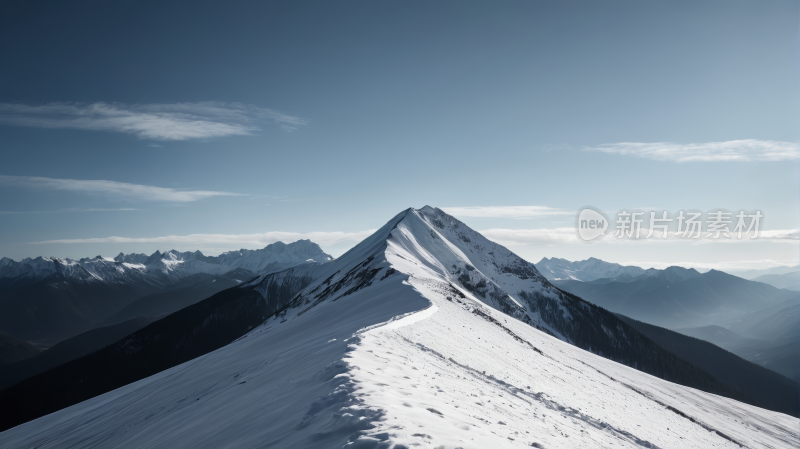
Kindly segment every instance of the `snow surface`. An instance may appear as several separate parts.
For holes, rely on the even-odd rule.
[[[1,433],[0,446],[7,448],[40,447],[188,447],[365,448],[494,448],[537,447],[679,448],[800,447],[799,419],[664,381],[577,348],[504,313],[452,282],[457,269],[470,262],[474,269],[488,260],[477,256],[467,258],[468,246],[454,242],[458,231],[433,227],[425,209],[406,211],[337,260],[324,264],[311,264],[295,269],[314,276],[316,280],[299,294],[292,306],[230,345],[143,380]],[[507,279],[485,266],[489,275],[510,288],[519,283],[536,284],[537,279]],[[501,248],[486,248],[497,255]]]

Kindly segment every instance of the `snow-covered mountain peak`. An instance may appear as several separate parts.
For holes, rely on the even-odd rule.
[[[606,360],[615,360],[661,377],[676,378],[691,369],[608,312],[555,288],[531,264],[436,208],[404,210],[358,245],[334,261],[324,264],[307,264],[260,277],[239,287],[271,299],[294,286],[300,291],[284,307],[241,341],[263,349],[269,346],[255,341],[283,341],[292,334],[293,348],[304,348],[293,339],[308,336],[308,353],[327,354],[343,339],[347,350],[306,375],[308,379],[332,379],[312,404],[298,407],[285,438],[295,447],[409,447],[418,443],[426,447],[517,447],[521,444],[537,447],[704,447],[739,447],[755,441],[776,441],[795,420],[785,418],[762,433],[742,432],[738,422],[721,410],[736,402],[673,384]],[[335,431],[352,432],[349,444],[304,440],[305,435],[330,435]],[[414,314],[402,313],[417,302],[422,296],[431,306]],[[751,417],[764,411],[738,404],[734,407]],[[653,419],[665,425],[655,431],[649,424]],[[561,342],[535,331],[533,327],[558,338]],[[287,396],[306,395],[299,388]],[[594,354],[563,344],[569,342]],[[282,383],[289,389],[301,383]],[[286,361],[287,370],[297,362]],[[358,322],[357,315],[370,317]]]
[[[157,250],[147,258],[144,263],[146,265],[150,265],[157,261],[161,259],[162,255],[162,253],[158,250]]]
[[[372,235],[336,260],[318,267],[308,266],[300,271],[318,279],[298,294],[296,306],[307,304],[311,307],[324,301],[334,301],[398,273],[418,279],[425,279],[458,291],[465,297],[470,297],[477,308],[486,305],[567,341],[573,341],[575,320],[589,320],[584,315],[592,310],[584,302],[567,297],[538,272],[535,266],[499,244],[490,241],[458,220],[439,209],[427,206],[421,209],[408,209],[397,215]],[[245,288],[254,287],[264,292],[266,288],[260,284],[272,281],[270,276],[263,276],[241,287]],[[555,313],[561,315],[560,321],[554,318]],[[594,323],[593,327],[599,329],[600,324]]]
[[[166,252],[165,252],[161,255],[161,259],[163,260],[174,261],[181,261],[185,260],[185,258],[183,254],[175,250],[171,250]]]
[[[436,208],[406,209],[341,257],[326,263],[309,262],[260,276],[226,292],[224,297],[246,310],[253,304],[270,306],[264,322],[228,345],[153,376],[0,434],[0,445],[7,447],[109,446],[120,447],[192,447],[393,448],[641,447],[680,448],[798,447],[797,432],[797,419],[667,381],[698,376],[698,382],[715,382],[620,321],[613,314],[556,289],[529,263]]]
[[[113,259],[117,262],[123,263],[140,264],[144,264],[148,260],[148,256],[146,254],[138,253],[125,254],[121,252]]]

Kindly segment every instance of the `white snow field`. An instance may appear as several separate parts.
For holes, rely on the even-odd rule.
[[[425,210],[407,210],[341,258],[313,269],[316,280],[299,294],[290,307],[230,345],[143,380],[1,433],[0,448],[94,447],[315,448],[600,448],[800,448],[800,420],[665,381],[582,350],[495,309],[453,281],[455,267],[467,264],[503,286],[503,278],[431,225]]]

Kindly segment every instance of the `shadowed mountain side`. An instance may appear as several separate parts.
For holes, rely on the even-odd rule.
[[[737,349],[767,343],[765,340],[746,337],[724,327],[715,325],[698,327],[674,329],[676,332],[702,340],[707,341],[728,351],[738,354]]]
[[[117,341],[149,324],[152,320],[144,317],[140,317],[112,325],[91,330],[61,342],[31,358],[0,368],[0,390],[7,388],[25,379],[87,354],[91,353]]]
[[[711,343],[642,322],[617,314],[619,318],[664,348],[707,372],[723,382],[741,390],[748,396],[756,400],[761,407],[795,416],[800,415],[800,385],[782,375],[746,360]]]
[[[32,281],[13,289],[5,288],[6,279],[0,279],[0,329],[20,339],[45,343],[50,345],[92,329],[97,322],[111,315],[143,295],[156,291],[155,287],[138,284],[109,284],[98,282],[91,283],[76,281],[55,274],[45,279]]]
[[[800,342],[796,341],[785,343],[778,342],[770,345],[766,345],[755,347],[743,348],[739,351],[742,357],[759,365],[786,376],[792,379],[796,382],[800,383]]]
[[[601,279],[589,282],[571,281],[553,281],[557,286],[604,308],[642,321],[669,328],[677,328],[729,323],[752,311],[771,306],[793,298],[800,297],[800,293],[778,289],[766,284],[746,280],[714,270],[701,274],[694,270],[677,267],[670,267],[653,274],[623,281]]]
[[[800,300],[792,300],[746,315],[728,327],[733,331],[747,337],[771,341],[782,339],[800,340]]]
[[[93,328],[141,316],[147,316],[151,313],[126,313],[109,321],[104,321],[141,297],[189,287],[203,280],[236,272],[238,281],[245,281],[255,275],[281,271],[312,260],[320,264],[333,259],[316,244],[306,239],[287,244],[278,241],[262,249],[230,251],[214,257],[206,256],[200,252],[158,251],[149,256],[142,254],[120,254],[114,261],[100,256],[78,260],[47,257],[27,258],[18,262],[5,257],[0,259],[0,330],[18,339],[49,346]],[[221,290],[214,288],[209,292],[189,296],[166,310],[173,311]]]
[[[711,342],[733,353],[742,358],[781,374],[800,383],[800,311],[800,304],[793,300],[745,315],[742,319],[731,325],[731,329],[714,326],[677,329],[680,333]],[[737,332],[746,333],[754,337],[741,335]]]
[[[294,295],[312,280],[303,273],[294,274],[294,268],[268,276],[260,285],[266,285],[269,294],[266,298],[253,287],[228,289],[151,324],[109,346],[27,379],[0,392],[0,430],[4,430],[86,400],[157,373],[222,347],[240,337],[286,304]]]
[[[106,326],[139,317],[151,317],[157,319],[189,306],[228,288],[235,286],[256,276],[248,270],[237,269],[219,276],[201,275],[196,275],[192,278],[201,278],[195,283],[187,287],[172,289],[168,291],[146,296],[138,299],[102,322],[97,326]]]
[[[6,365],[10,364],[33,357],[40,353],[40,349],[26,342],[17,339],[0,331],[0,370],[2,365]]]
[[[779,288],[797,291],[800,291],[800,271],[783,274],[771,274],[759,276],[752,279],[752,281],[765,283],[773,286]]]

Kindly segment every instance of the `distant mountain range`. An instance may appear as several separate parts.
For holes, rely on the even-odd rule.
[[[609,310],[633,318],[629,323],[658,342],[657,336],[664,336],[670,331],[645,332],[645,327],[653,325],[674,329],[682,334],[710,342],[740,357],[800,382],[800,293],[790,290],[793,286],[800,289],[800,272],[796,271],[797,267],[778,267],[739,273],[751,280],[714,270],[702,274],[693,269],[672,267],[662,270],[625,266],[596,259],[572,262],[563,259],[545,258],[536,265],[555,285]],[[682,348],[693,346],[682,342]],[[679,341],[672,336],[669,341]]]
[[[760,402],[761,406],[796,416],[800,410],[800,385],[783,374],[747,360],[711,342],[706,338],[688,336],[684,334],[618,315],[623,321],[663,347],[704,370],[724,382],[740,390],[745,394]]]
[[[605,278],[632,278],[645,274],[646,270],[635,266],[624,266],[619,264],[606,262],[595,258],[590,258],[586,260],[572,262],[564,259],[554,258],[549,259],[545,257],[534,265],[549,281],[569,280],[573,280],[585,282]]]
[[[168,289],[164,291],[139,298],[112,315],[97,324],[97,326],[107,326],[140,317],[144,317],[154,321],[226,289],[240,284],[257,275],[241,267],[220,275],[212,275],[203,273],[190,276],[177,282]]]
[[[796,291],[800,291],[800,271],[793,272],[782,274],[767,274],[756,277],[752,279],[752,281],[765,283],[773,286],[777,288],[781,288]]]
[[[174,250],[163,252],[157,251],[149,256],[142,254],[120,254],[111,260],[99,256],[77,260],[47,257],[27,258],[18,262],[5,257],[0,260],[0,277],[6,284],[21,283],[57,276],[74,281],[133,284],[131,283],[159,284],[180,279],[197,273],[222,274],[240,267],[253,273],[280,270],[288,264],[297,264],[310,259],[321,263],[333,260],[331,256],[323,252],[318,245],[308,240],[300,240],[290,244],[277,242],[259,250],[248,250],[244,249],[223,253],[218,256],[204,256],[201,251],[189,252],[181,252]]]
[[[780,275],[800,271],[800,265],[796,265],[794,266],[781,266],[762,269],[740,270],[724,270],[728,273],[745,279],[752,280],[760,276],[769,275]]]
[[[199,252],[157,251],[149,256],[142,254],[120,254],[113,260],[97,257],[77,260],[45,257],[29,258],[17,262],[7,258],[0,259],[0,330],[18,339],[48,346],[98,326],[140,298],[174,291],[174,296],[161,302],[163,307],[137,309],[136,313],[155,315],[170,313],[176,309],[168,305],[171,300],[180,308],[232,285],[229,281],[242,282],[261,273],[277,271],[311,260],[320,263],[332,260],[318,245],[306,239],[289,244],[278,242],[259,250],[243,250],[228,252],[211,258]],[[118,322],[135,317],[124,313],[113,319]],[[224,284],[214,285],[220,275]],[[206,282],[205,288],[197,285]]]
[[[701,274],[695,270],[678,267],[670,267],[663,270],[651,269],[634,278],[622,278],[600,279],[584,282],[573,280],[552,281],[559,287],[607,309],[641,321],[668,328],[694,327],[703,325],[731,323],[747,313],[780,303],[795,297],[800,297],[800,293],[776,288],[766,284],[750,281],[716,270]]]
[[[778,304],[746,314],[726,327],[712,326],[678,329],[681,333],[709,341],[745,359],[775,371],[800,382],[800,298],[795,298]]]

